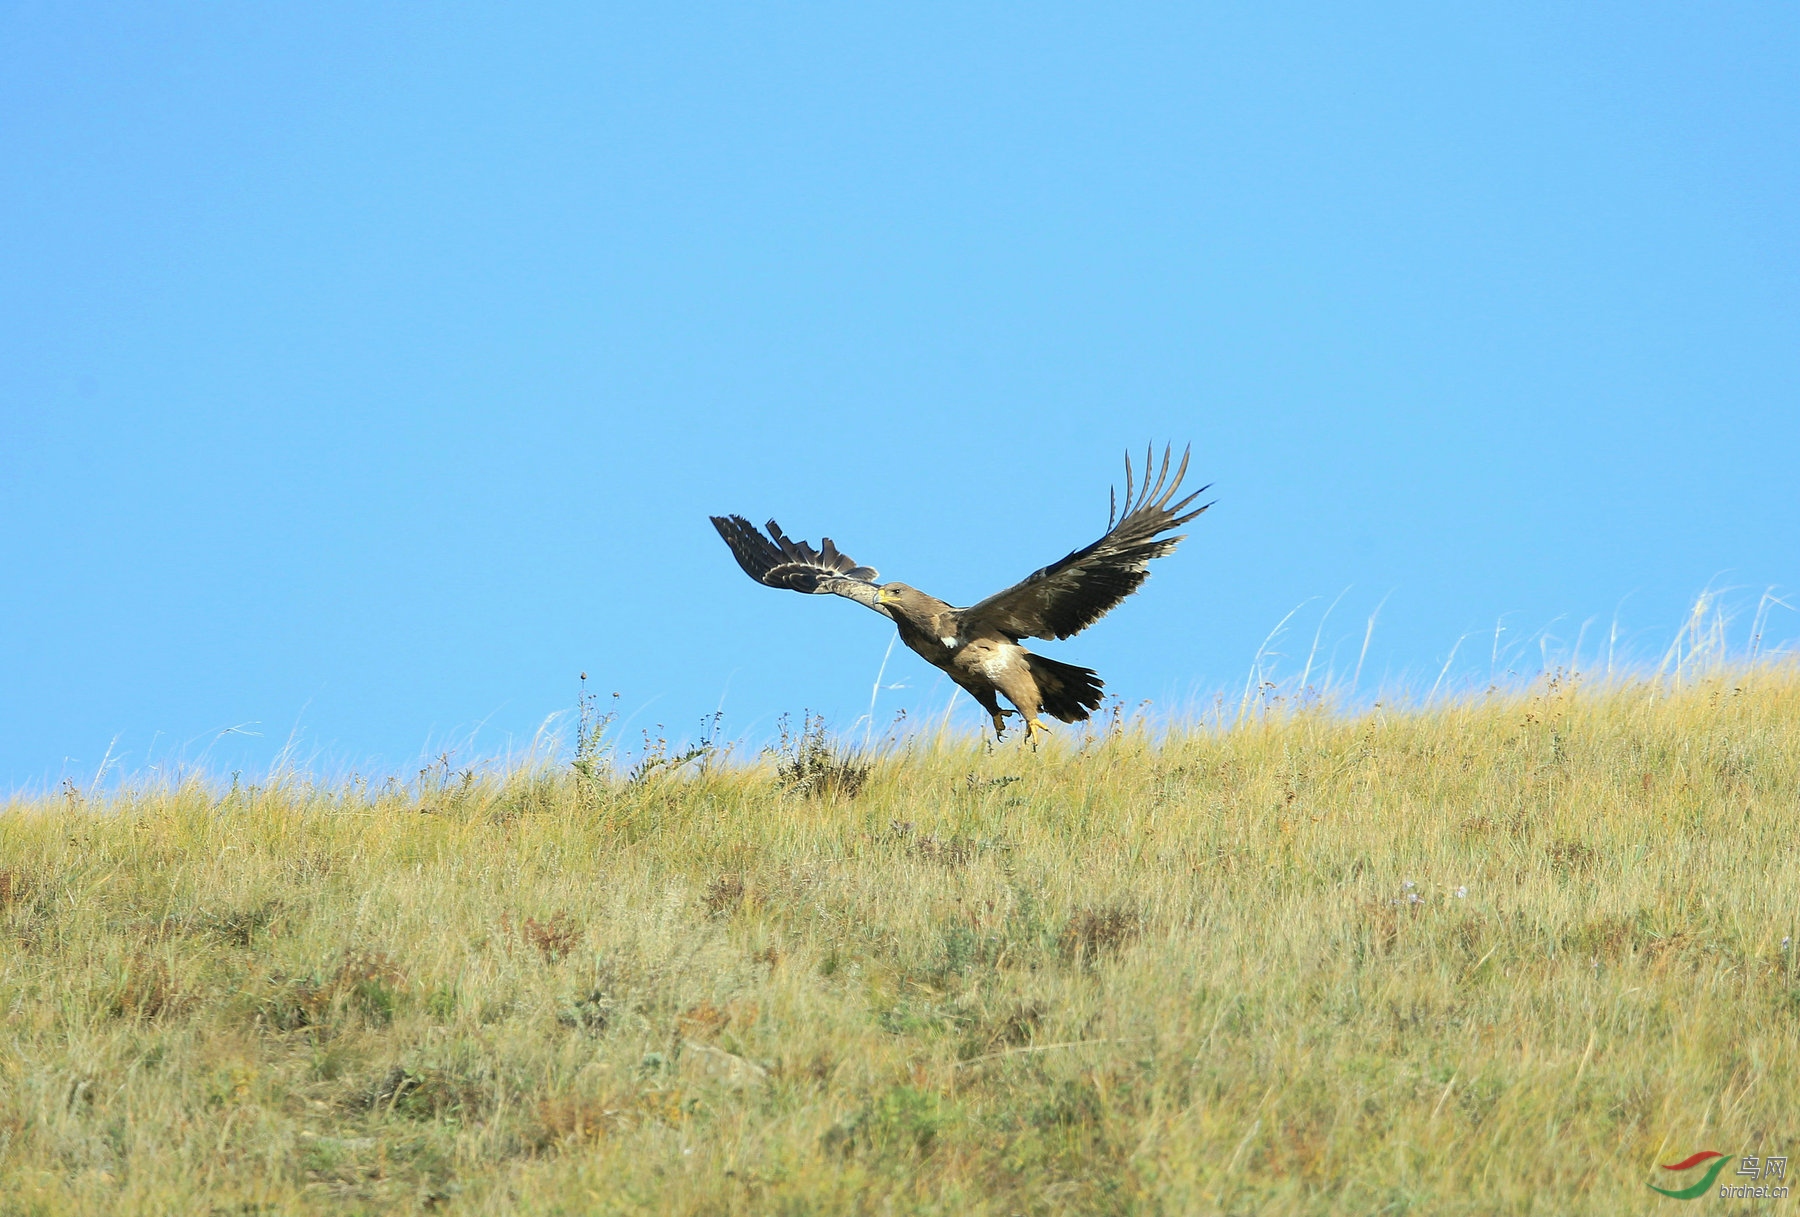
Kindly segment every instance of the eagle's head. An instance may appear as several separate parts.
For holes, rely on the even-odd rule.
[[[894,582],[881,585],[876,594],[875,606],[887,612],[890,617],[903,618],[922,628],[928,628],[935,618],[952,607],[946,603],[903,583]]]

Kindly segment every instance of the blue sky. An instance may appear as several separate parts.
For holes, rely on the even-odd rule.
[[[1585,663],[1617,620],[1622,655],[1659,656],[1702,588],[1729,588],[1741,635],[1763,589],[1800,583],[1800,73],[1800,11],[1789,5],[1491,6],[700,6],[0,5],[0,778],[17,790],[175,762],[260,771],[287,741],[315,769],[405,770],[448,746],[463,760],[523,747],[547,717],[573,707],[581,670],[631,724],[686,735],[722,703],[726,735],[765,740],[779,713],[813,709],[845,729],[866,711],[892,628],[849,602],[776,593],[746,581],[705,521],[714,512],[769,518],[957,603],[968,603],[1098,535],[1126,447],[1187,442],[1217,504],[1133,601],[1050,655],[1096,667],[1125,701],[1180,709],[1241,688],[1264,637],[1298,605],[1274,670],[1293,677],[1313,643],[1342,676],[1380,604],[1362,688],[1430,685],[1462,636],[1451,684],[1486,680],[1498,622],[1502,670],[1567,655],[1586,620]],[[886,668],[877,715],[941,713],[950,690],[902,648]],[[1774,609],[1771,634],[1800,636],[1800,616]]]

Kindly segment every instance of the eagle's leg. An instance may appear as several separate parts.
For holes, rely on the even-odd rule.
[[[1027,741],[1035,745],[1038,733],[1048,734],[1049,729],[1039,716],[1043,706],[1043,698],[1028,663],[1019,661],[1025,653],[1015,646],[1007,657],[1008,661],[997,675],[996,686],[1017,709],[1012,711],[1025,721]]]
[[[959,679],[956,682],[972,695],[990,716],[997,739],[1004,739],[1005,717],[1018,712],[1002,709],[992,688]],[[953,670],[952,675],[957,676]]]

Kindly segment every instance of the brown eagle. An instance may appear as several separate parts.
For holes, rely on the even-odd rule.
[[[1028,740],[1048,729],[1038,716],[1041,711],[1066,723],[1083,721],[1101,705],[1103,683],[1094,671],[1040,656],[1018,645],[1023,638],[1062,639],[1074,635],[1111,610],[1145,581],[1149,561],[1172,552],[1183,535],[1163,535],[1202,514],[1211,504],[1185,511],[1206,486],[1173,503],[1188,466],[1187,451],[1170,477],[1170,448],[1166,448],[1155,483],[1150,482],[1153,451],[1146,453],[1143,486],[1137,489],[1128,453],[1123,516],[1114,498],[1104,536],[971,607],[961,609],[900,582],[876,583],[877,570],[856,563],[825,537],[820,548],[787,538],[774,520],[769,520],[766,537],[741,515],[710,518],[745,572],[761,584],[805,593],[842,595],[893,619],[903,642],[973,696],[990,715],[998,738],[1006,724],[996,695],[1004,695],[1024,720]]]

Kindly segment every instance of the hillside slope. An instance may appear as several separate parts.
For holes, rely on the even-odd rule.
[[[1693,1181],[1652,1167],[1694,1154],[1800,1155],[1800,988],[1789,943],[1800,920],[1800,673],[1763,668],[1680,688],[1560,689],[1413,714],[1311,715],[1157,741],[1129,730],[1031,750],[944,740],[883,757],[857,789],[800,790],[771,763],[624,776],[541,771],[491,778],[426,773],[415,788],[202,787],[14,804],[0,818],[0,1213],[773,1212],[1062,1213],[1641,1212],[1669,1203],[1648,1189]]]

